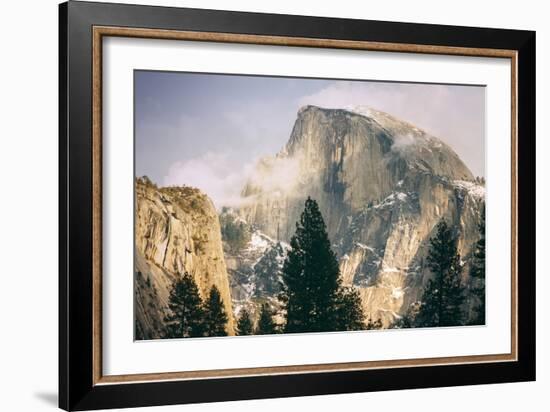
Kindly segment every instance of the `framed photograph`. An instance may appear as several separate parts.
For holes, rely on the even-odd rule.
[[[97,3],[70,2],[60,5],[60,369],[60,408],[80,410],[524,381],[535,380],[535,32],[524,31]]]

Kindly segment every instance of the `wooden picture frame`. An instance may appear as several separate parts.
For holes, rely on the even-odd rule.
[[[80,410],[326,394],[524,381],[535,380],[535,53],[535,32],[523,31],[279,15],[82,2],[60,4],[59,47],[60,126],[59,161],[60,172],[59,323],[59,406],[66,410]],[[510,117],[512,136],[511,179],[512,187],[511,302],[511,353],[503,354],[270,367],[105,376],[102,372],[102,185],[102,95],[102,39],[108,36],[120,37],[285,46],[487,57],[510,59],[512,68]]]

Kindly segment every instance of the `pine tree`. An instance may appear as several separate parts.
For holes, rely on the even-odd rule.
[[[483,207],[481,215],[481,220],[478,227],[480,238],[476,243],[474,253],[470,275],[472,283],[472,291],[477,300],[477,304],[475,307],[475,313],[471,324],[481,325],[485,324],[485,255],[485,207]]]
[[[185,274],[177,279],[174,283],[170,292],[168,306],[171,312],[164,319],[166,326],[164,338],[198,337],[203,335],[203,316],[202,301],[196,284],[193,278],[189,273],[185,272]]]
[[[273,312],[267,303],[263,303],[261,307],[260,318],[259,316],[258,325],[255,334],[259,335],[263,335],[272,334],[276,333],[276,325],[273,319]]]
[[[376,321],[373,321],[372,318],[369,318],[366,324],[365,329],[368,330],[375,330],[382,329],[382,323],[381,319],[377,319]]]
[[[204,306],[204,318],[205,336],[227,336],[226,328],[226,324],[228,320],[228,317],[225,311],[222,299],[219,291],[215,285],[213,285],[208,298]]]
[[[332,331],[339,329],[337,311],[340,282],[338,265],[335,255],[331,250],[325,224],[319,209],[317,202],[308,197],[300,221],[296,223],[296,231],[290,242],[291,247],[283,266],[282,281],[280,298],[286,317],[285,332],[289,333],[300,332],[309,332]]]
[[[365,324],[361,298],[357,289],[350,287],[342,287],[339,292],[337,307],[337,320],[338,324],[336,330],[344,331],[347,330],[361,330],[366,329],[367,325]]]
[[[236,331],[237,335],[241,336],[248,335],[252,335],[254,331],[252,330],[254,329],[252,320],[250,316],[250,313],[245,309],[243,309],[239,317],[237,324],[237,329]]]
[[[464,301],[464,291],[461,281],[461,273],[460,256],[457,251],[457,240],[451,229],[443,219],[437,226],[437,233],[430,241],[430,249],[427,259],[428,264],[433,276],[429,281],[422,298],[422,303],[418,314],[415,320],[415,326],[420,327],[445,326],[463,325],[464,321],[461,307]]]

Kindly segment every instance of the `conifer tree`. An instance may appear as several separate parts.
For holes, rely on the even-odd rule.
[[[337,320],[338,324],[336,330],[344,331],[347,330],[362,330],[367,328],[367,325],[365,324],[361,298],[357,289],[350,287],[342,287],[339,292],[337,304]]]
[[[369,318],[366,324],[365,329],[368,330],[375,330],[382,329],[382,323],[381,319],[378,319],[375,321],[374,322],[372,318]]]
[[[240,336],[248,335],[252,335],[254,331],[253,322],[247,309],[243,309],[239,317],[237,324],[236,334]]]
[[[227,336],[226,325],[228,318],[224,308],[220,293],[217,287],[213,285],[204,306],[204,320],[205,336]]]
[[[429,281],[423,295],[420,309],[415,321],[415,327],[451,326],[460,325],[464,323],[463,315],[461,307],[464,301],[464,291],[461,280],[461,271],[460,256],[457,251],[457,240],[451,228],[450,229],[444,219],[437,224],[437,233],[430,241],[430,250],[427,258],[428,264],[433,276]]]
[[[481,325],[485,324],[485,207],[482,208],[481,219],[479,226],[478,226],[480,238],[476,243],[470,275],[472,282],[472,291],[478,302],[474,309],[475,313],[471,324]]]
[[[259,335],[263,335],[272,334],[276,333],[276,325],[273,319],[273,312],[267,303],[263,303],[261,307],[260,317],[259,318],[257,328],[255,334]]]
[[[189,273],[185,272],[183,276],[179,277],[173,284],[170,293],[168,306],[171,312],[164,319],[166,326],[164,338],[198,337],[203,335],[203,316],[202,301],[196,284],[193,278]]]
[[[282,291],[279,296],[286,316],[285,332],[289,333],[300,332],[309,332],[332,331],[339,329],[337,311],[340,283],[338,264],[335,255],[331,249],[325,224],[316,201],[308,197],[305,203],[305,208],[301,215],[300,221],[296,223],[296,231],[290,242],[291,247],[283,266],[282,281]]]

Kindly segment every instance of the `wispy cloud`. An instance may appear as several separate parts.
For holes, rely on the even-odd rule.
[[[179,161],[172,164],[162,182],[164,186],[180,186],[184,185],[198,188],[212,199],[218,210],[224,206],[239,207],[255,200],[255,194],[243,197],[242,192],[245,185],[260,187],[262,191],[274,194],[287,195],[292,194],[299,183],[300,167],[300,162],[298,158],[275,157],[262,157],[247,163],[238,165],[228,153],[207,152],[204,155],[183,161]]]
[[[243,202],[240,193],[253,167],[252,163],[239,165],[241,166],[236,168],[236,164],[227,153],[223,153],[207,152],[201,156],[173,163],[168,169],[168,173],[164,178],[163,184],[166,186],[173,185],[180,186],[185,185],[198,188],[209,196],[213,201],[217,208],[224,206],[238,206]]]
[[[153,73],[143,72],[136,83],[136,174],[145,174],[160,184],[181,184],[206,185],[217,203],[234,201],[242,187],[235,187],[246,180],[247,171],[260,156],[273,155],[283,148],[288,139],[299,108],[307,103],[330,108],[364,105],[386,112],[418,126],[448,143],[477,175],[484,174],[484,92],[482,88],[356,81],[313,80],[238,76]],[[285,182],[276,176],[272,176],[276,187]],[[218,185],[211,182],[222,179]]]
[[[300,169],[301,166],[300,157],[268,157],[257,160],[258,161],[249,175],[248,182],[250,185],[260,187],[263,192],[282,195],[288,195],[292,194],[300,182],[298,177],[303,176]]]

